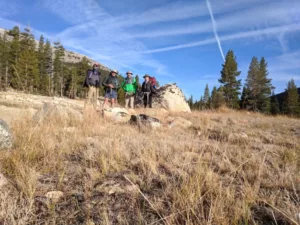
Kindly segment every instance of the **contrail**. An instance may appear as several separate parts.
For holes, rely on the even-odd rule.
[[[206,0],[207,7],[209,11],[211,18],[213,26],[214,33],[216,40],[217,41],[220,52],[223,59],[224,62],[225,60],[225,59],[223,51],[219,37],[217,32],[217,28],[216,24],[212,10],[211,5],[209,0]]]

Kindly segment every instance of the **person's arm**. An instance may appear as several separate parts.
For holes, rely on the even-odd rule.
[[[156,91],[152,85],[151,83],[150,87],[151,93],[157,94],[156,93]]]
[[[103,80],[102,85],[105,87],[109,87],[108,82],[107,84],[109,77],[107,77]]]

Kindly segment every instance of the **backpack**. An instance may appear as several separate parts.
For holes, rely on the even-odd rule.
[[[156,78],[154,77],[150,77],[150,79],[149,79],[152,85],[152,86],[156,86],[157,84]]]

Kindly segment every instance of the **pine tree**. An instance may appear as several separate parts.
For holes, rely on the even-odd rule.
[[[278,100],[275,94],[274,95],[274,91],[273,90],[270,102],[270,109],[271,107],[270,111],[272,115],[276,115],[280,113],[279,104]]]
[[[216,102],[217,108],[218,108],[226,104],[224,97],[224,93],[222,85],[217,91],[217,98]]]
[[[193,96],[191,95],[187,102],[188,102],[189,107],[192,109],[193,109],[194,99],[193,101]]]
[[[259,68],[259,78],[260,88],[260,92],[258,96],[258,108],[261,112],[266,113],[270,113],[270,101],[271,89],[273,88],[271,84],[271,79],[268,78],[268,74],[269,75],[267,62],[265,60],[263,56],[260,61]]]
[[[257,57],[253,57],[249,67],[248,75],[246,81],[246,87],[249,93],[248,103],[251,110],[258,111],[265,113],[269,113],[270,111],[270,101],[271,87],[272,89],[271,83],[271,79],[268,79],[268,75],[267,64],[264,58],[263,57],[259,63]]]
[[[8,63],[9,57],[9,50],[10,46],[9,45],[10,43],[8,42],[6,33],[4,33],[2,37],[0,34],[0,90],[4,89],[4,91],[7,87],[8,83],[8,71],[9,67]]]
[[[239,97],[240,92],[239,92],[241,84],[241,80],[237,80],[237,78],[240,74],[241,73],[238,69],[238,65],[236,61],[236,58],[233,51],[229,50],[226,56],[225,63],[221,66],[223,66],[223,68],[221,72],[221,77],[218,81],[222,84],[224,95],[225,101],[227,106],[233,108],[239,108],[239,100],[238,95]]]
[[[135,77],[138,89],[139,88],[141,88],[141,85],[139,75],[136,75]]]
[[[210,108],[210,93],[209,88],[207,83],[206,85],[203,98],[203,102],[205,106],[205,108]]]
[[[87,58],[85,57],[83,57],[81,61],[78,65],[78,69],[77,74],[78,72],[77,86],[78,84],[77,92],[77,96],[81,97],[82,98],[86,95],[84,94],[86,90],[85,89],[83,86],[84,81],[86,76],[87,70],[88,70],[90,66],[89,67],[89,62]],[[100,87],[100,89],[98,95],[99,96],[104,93],[103,87]],[[101,78],[103,81],[103,75],[101,72]],[[101,81],[100,82],[101,84]]]
[[[249,89],[245,86],[244,85],[243,89],[240,102],[240,108],[243,109],[247,109],[249,106]]]
[[[63,46],[62,46],[60,42],[54,42],[54,50],[55,48],[54,56],[55,54],[53,66],[54,74],[52,81],[53,91],[54,91],[54,95],[58,95],[63,96],[64,92],[65,84],[64,69],[64,65],[63,58],[65,55],[65,50]]]
[[[17,79],[17,86],[18,88],[31,93],[36,92],[38,87],[39,87],[39,77],[38,62],[35,55],[29,50],[26,50],[22,51],[16,67]]]
[[[257,57],[253,57],[249,67],[248,74],[246,80],[246,85],[245,83],[246,88],[249,92],[248,99],[248,104],[250,109],[256,111],[258,111],[257,100],[258,102],[258,96],[260,91],[259,76],[259,72],[260,68],[259,67],[259,63]]]
[[[53,95],[53,87],[52,83],[53,79],[53,57],[52,48],[49,40],[47,40],[44,48],[43,57],[44,63],[43,67],[45,71],[45,73],[42,78],[41,82],[43,87],[43,90],[45,90],[45,94],[52,95]]]
[[[286,108],[285,110],[288,115],[295,116],[299,115],[300,108],[299,103],[299,96],[297,87],[293,79],[288,82],[288,83],[286,91]]]
[[[47,72],[45,66],[46,65],[45,60],[45,46],[43,34],[42,36],[41,34],[38,46],[37,56],[38,62],[39,74],[40,84],[39,89],[40,93],[47,94],[48,91],[47,86],[48,82],[47,76]]]
[[[21,33],[20,47],[21,51],[18,61],[16,62],[16,66],[14,67],[15,71],[15,75],[14,78],[17,84],[17,88],[18,88],[31,93],[35,92],[36,94],[39,87],[39,73],[38,62],[36,54],[36,47],[34,37],[30,32],[30,29],[26,28],[24,32]]]
[[[214,86],[211,94],[211,106],[213,109],[217,109],[218,107],[217,102],[217,98],[218,92],[216,86]]]
[[[9,46],[10,46],[9,52],[8,63],[7,82],[7,86],[8,84],[11,85],[13,87],[17,88],[17,75],[15,69],[20,53],[20,32],[19,27],[15,26],[12,30],[10,30],[7,32],[8,36],[12,37],[12,41],[11,41]]]

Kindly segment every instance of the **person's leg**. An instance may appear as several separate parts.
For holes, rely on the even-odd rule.
[[[108,106],[108,101],[110,97],[110,94],[109,93],[106,89],[104,97],[105,97],[105,98],[102,108],[104,109],[107,104]]]
[[[111,107],[114,108],[115,104],[115,98],[111,98]]]
[[[130,98],[130,108],[133,109],[134,107],[134,96],[133,94]]]
[[[95,108],[97,106],[96,102],[97,104],[97,91],[96,87],[92,87],[92,103]]]
[[[93,98],[93,86],[89,86],[88,93],[88,98],[87,98],[89,103],[91,103]]]
[[[149,94],[149,108],[152,108],[152,94]]]
[[[127,110],[129,103],[130,99],[127,93],[125,93],[125,107]]]
[[[144,108],[148,107],[147,106],[147,102],[148,98],[147,97],[147,93],[144,93],[144,97],[143,100],[144,104]]]

